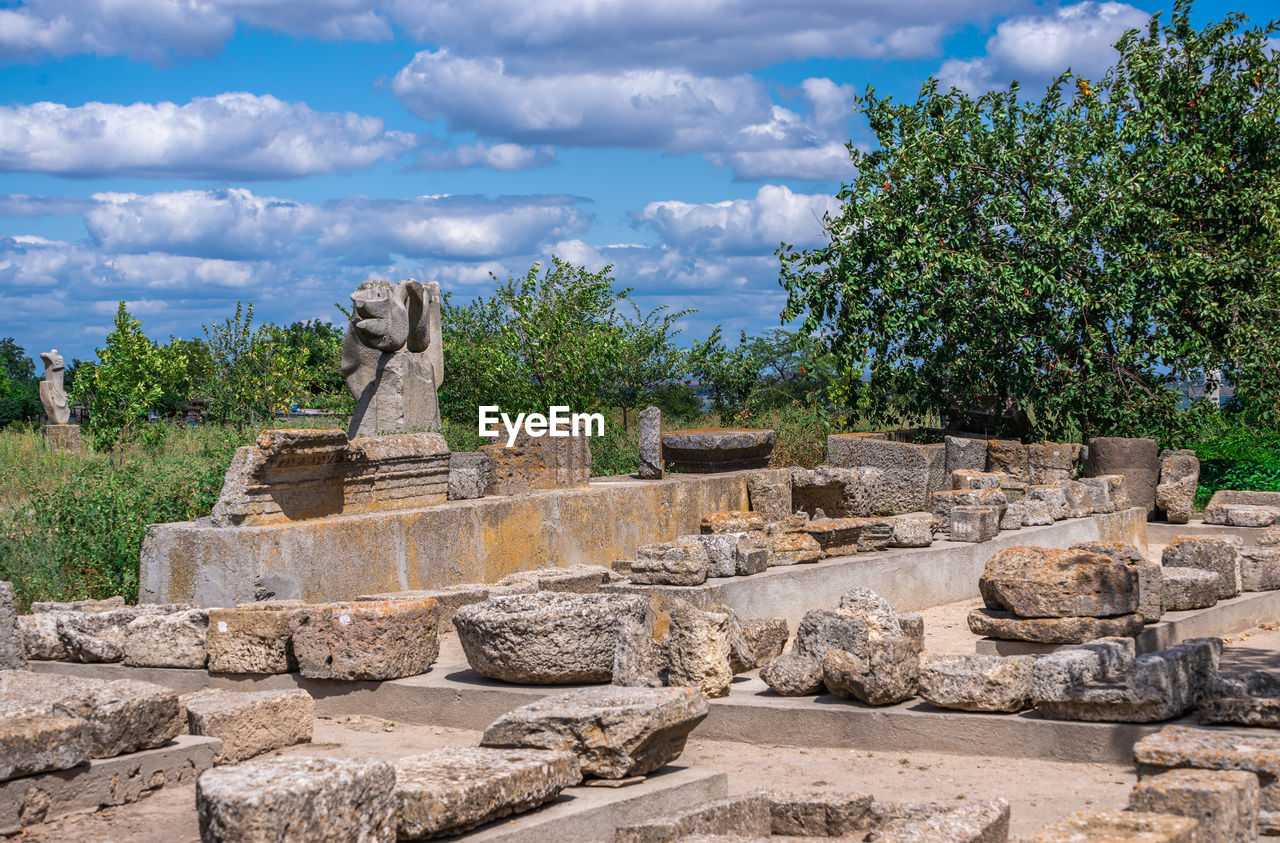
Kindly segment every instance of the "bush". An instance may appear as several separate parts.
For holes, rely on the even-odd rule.
[[[1222,489],[1266,491],[1280,491],[1280,431],[1264,431],[1235,426],[1192,446],[1201,461],[1201,471],[1195,506],[1202,509],[1215,492]]]

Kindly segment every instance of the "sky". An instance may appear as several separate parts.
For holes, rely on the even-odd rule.
[[[696,311],[681,321],[686,343],[722,324],[730,337],[779,327],[784,298],[774,252],[781,241],[806,248],[824,243],[822,220],[853,173],[845,144],[869,148],[871,136],[852,103],[867,87],[911,102],[929,76],[975,94],[1017,81],[1037,90],[1064,69],[1095,76],[1112,63],[1117,37],[1173,3],[1078,2],[1058,4],[1015,0],[306,0],[0,0],[0,337],[12,336],[33,356],[55,346],[67,358],[93,359],[122,300],[154,339],[202,337],[202,325],[232,316],[237,301],[254,302],[257,319],[346,321],[338,308],[364,278],[437,280],[459,302],[490,293],[496,277],[520,276],[552,255],[597,270],[607,265],[645,311],[663,305]],[[1272,0],[1199,1],[1193,15],[1199,25],[1239,11],[1261,24],[1277,13]]]

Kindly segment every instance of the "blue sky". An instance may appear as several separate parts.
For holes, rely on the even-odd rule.
[[[850,101],[867,86],[910,100],[930,74],[973,93],[1018,81],[1034,89],[1068,66],[1088,76],[1108,67],[1118,35],[1172,5],[1008,0],[793,0],[468,0],[0,0],[0,336],[13,336],[32,355],[55,346],[67,357],[91,358],[109,330],[117,301],[125,300],[153,338],[199,336],[203,323],[230,316],[237,300],[254,300],[260,319],[342,319],[336,308],[365,277],[436,279],[459,300],[489,293],[491,272],[504,279],[554,255],[596,268],[609,263],[644,307],[697,308],[684,324],[689,338],[722,323],[730,334],[776,328],[784,301],[773,252],[780,241],[812,246],[822,242],[821,220],[850,171],[844,144],[870,141]],[[1200,24],[1239,10],[1260,24],[1275,14],[1272,2],[1201,3],[1194,10]]]

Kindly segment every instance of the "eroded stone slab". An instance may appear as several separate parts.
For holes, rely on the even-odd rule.
[[[0,702],[0,781],[53,770],[64,770],[87,762],[91,756],[92,738],[88,722],[80,718],[46,713],[20,713],[26,706]],[[27,710],[40,711],[40,705]]]
[[[1135,571],[1123,561],[1088,551],[1019,546],[1000,550],[987,561],[978,587],[988,608],[1009,610],[1022,618],[1105,618],[1130,614],[1138,610],[1138,579]]]
[[[123,655],[124,663],[131,666],[200,669],[206,665],[205,641],[208,627],[208,609],[193,609],[185,612],[171,614],[142,616],[130,622],[124,629]]]
[[[629,826],[616,828],[614,843],[660,843],[679,840],[701,834],[709,834],[737,839],[769,838],[772,831],[772,819],[770,803],[765,793],[755,792],[713,801],[676,814]]]
[[[1280,547],[1268,547],[1250,546],[1240,548],[1239,553],[1242,590],[1252,592],[1280,589]]]
[[[1111,841],[1115,843],[1196,843],[1201,839],[1198,835],[1199,823],[1195,819],[1168,814],[1113,810],[1082,811],[1048,825],[1026,838],[1027,843],[1088,843],[1092,841]]]
[[[249,604],[233,608],[214,608],[209,610],[209,624],[205,642],[209,671],[215,673],[280,674],[296,670],[297,666],[288,619],[292,610],[305,605],[298,601],[273,602]]]
[[[959,806],[944,803],[873,802],[870,812],[873,831],[866,839],[884,843],[995,843],[1008,839],[1010,809],[1006,799],[992,799]]]
[[[1176,567],[1163,567],[1161,583],[1163,607],[1168,611],[1183,611],[1212,607],[1218,600],[1218,584],[1219,576],[1216,572],[1198,568]]]
[[[987,609],[978,609],[970,612],[968,620],[970,631],[977,635],[1010,640],[1018,640],[1050,644],[1075,644],[1100,638],[1119,636],[1136,636],[1142,631],[1143,623],[1141,616],[1134,614],[1105,618],[1077,617],[1053,618],[1022,618],[1009,612]]]
[[[1190,567],[1213,571],[1219,575],[1218,588],[1219,600],[1238,596],[1242,589],[1241,565],[1239,552],[1243,541],[1237,536],[1212,537],[1208,536],[1177,536],[1169,542],[1163,553],[1162,564],[1167,567]]]
[[[694,586],[705,582],[710,573],[711,563],[707,550],[698,536],[680,537],[674,541],[649,544],[640,547],[631,567],[631,581],[637,584]]]
[[[992,711],[1015,712],[1031,707],[1033,656],[1004,657],[978,654],[926,655],[921,661],[919,679],[919,695],[937,707],[970,711]]]
[[[436,605],[432,599],[321,604],[297,609],[290,613],[288,623],[300,672],[306,677],[348,680],[386,680],[425,673],[435,661],[439,652]]]
[[[1201,840],[1246,842],[1257,840],[1260,790],[1257,774],[1245,771],[1176,769],[1143,779],[1130,793],[1129,806],[1131,811],[1168,814],[1199,820]]]
[[[827,436],[827,462],[834,466],[850,468],[873,468],[882,471],[882,493],[884,497],[884,514],[920,511],[928,508],[931,494],[947,487],[946,446],[942,444],[918,444],[892,441],[888,439],[856,434],[835,434]]]
[[[314,719],[314,701],[305,690],[286,691],[232,692],[194,696],[186,701],[189,734],[220,738],[222,746],[215,756],[215,764],[238,763],[263,753],[312,740]]]
[[[765,524],[765,519],[761,513],[745,510],[729,510],[704,515],[700,523],[700,531],[705,534],[710,533],[743,532],[762,529]]]

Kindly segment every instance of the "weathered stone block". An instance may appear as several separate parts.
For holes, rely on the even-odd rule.
[[[677,601],[670,608],[670,621],[666,646],[668,669],[668,684],[675,686],[690,686],[698,689],[709,698],[728,696],[733,675],[730,665],[730,627],[733,615],[723,612],[705,612],[694,608],[684,601]]]
[[[679,758],[690,733],[709,713],[708,701],[696,687],[640,688],[603,687],[570,691],[545,698],[508,712],[484,730],[481,746],[567,751],[576,755],[583,774],[612,780],[647,774]]]
[[[1213,495],[1205,509],[1204,520],[1205,524],[1254,527],[1265,527],[1270,526],[1280,519],[1280,492],[1270,492],[1231,490],[1219,490]]]
[[[1081,448],[1080,444],[1046,442],[1026,444],[1029,480],[1030,485],[1051,485],[1073,479]]]
[[[120,661],[123,657],[124,628],[138,616],[131,608],[125,608],[96,613],[62,612],[55,614],[60,642],[71,660],[87,663]]]
[[[777,436],[772,429],[709,428],[673,431],[661,434],[663,459],[680,473],[708,473],[767,468]]]
[[[1135,614],[1104,618],[1081,617],[1037,618],[1022,618],[1009,612],[987,609],[977,609],[969,613],[968,620],[970,631],[977,635],[1001,639],[1026,641],[1050,644],[1075,644],[1100,638],[1116,636],[1135,636],[1141,632],[1143,624],[1142,616]]]
[[[1163,609],[1167,611],[1183,611],[1206,608],[1215,605],[1218,600],[1218,584],[1219,576],[1216,572],[1197,568],[1175,567],[1163,567],[1161,582]]]
[[[1042,828],[1025,839],[1028,843],[1082,843],[1095,840],[1116,843],[1197,843],[1202,839],[1199,835],[1199,823],[1195,819],[1168,814],[1150,813],[1119,810],[1095,810],[1076,813]]]
[[[704,534],[725,533],[733,533],[760,530],[764,528],[765,522],[763,515],[757,512],[740,510],[731,510],[722,512],[713,513],[703,516],[700,523],[700,532]]]
[[[885,509],[877,510],[886,514],[918,511],[928,509],[931,493],[944,489],[947,483],[946,466],[946,446],[942,444],[928,445],[899,442],[856,434],[836,434],[827,436],[827,462],[831,465],[850,468],[876,468],[883,472],[882,485]]]
[[[291,611],[304,605],[296,600],[266,603],[248,604],[233,608],[215,608],[209,610],[209,624],[205,642],[209,671],[215,673],[278,674],[296,670],[297,666],[288,619]]]
[[[142,616],[132,621],[124,628],[123,661],[129,666],[199,669],[204,668],[207,660],[205,642],[208,626],[208,609],[195,609],[180,613]]]
[[[888,512],[891,507],[884,488],[884,473],[880,468],[861,467],[855,468],[821,465],[812,470],[797,468],[790,469],[792,480],[791,506],[794,512],[802,512],[817,518],[819,513],[830,517],[865,517]]]
[[[870,794],[821,791],[771,791],[763,791],[770,804],[772,831],[774,836],[838,838],[865,831],[873,799]]]
[[[15,593],[12,583],[0,580],[0,669],[21,669],[26,667],[26,659],[24,639],[19,629]]]
[[[873,705],[887,705],[903,701],[915,695],[918,685],[918,655],[908,638],[901,636],[888,638],[872,645],[860,655],[841,650],[828,650],[823,663],[823,683],[831,693]]]
[[[1012,481],[1030,485],[1029,456],[1026,446],[1016,440],[987,440],[987,458],[986,471],[991,472],[1006,473]]]
[[[453,615],[461,606],[484,601],[490,596],[491,587],[481,584],[467,583],[434,590],[418,590],[363,594],[356,597],[356,601],[410,600],[433,599],[436,603],[438,628],[443,628],[451,623]],[[541,590],[536,584],[530,591]]]
[[[973,711],[992,711],[1015,712],[1030,707],[1031,699],[1033,656],[1004,657],[978,654],[934,655],[922,658],[919,675],[919,694],[931,704],[943,708]]]
[[[1131,670],[1136,660],[1136,649],[1134,639],[1126,637],[1113,637],[1094,640],[1048,654],[1035,660],[1032,669],[1032,701],[1064,699],[1071,689],[1083,684],[1111,679]]]
[[[949,523],[951,510],[957,506],[973,506],[996,507],[1002,515],[1008,501],[1002,489],[981,489],[947,490],[933,493],[931,503],[932,514],[944,523]]]
[[[1010,808],[1005,799],[993,799],[957,806],[951,803],[872,802],[869,825],[876,830],[867,838],[882,843],[971,843],[997,843],[1008,839]]]
[[[1089,487],[1077,481],[1071,480],[1064,480],[1057,484],[1063,489],[1066,500],[1066,518],[1081,518],[1090,516],[1093,512],[1092,505],[1092,493]]]
[[[483,498],[490,483],[491,468],[488,456],[481,452],[455,452],[450,454],[448,471],[447,500],[469,500]]]
[[[126,604],[123,596],[117,595],[102,599],[93,599],[65,602],[36,601],[31,604],[32,613],[37,614],[55,612],[101,612],[124,608]]]
[[[840,556],[851,555],[861,552],[873,552],[887,547],[892,539],[894,522],[889,518],[815,518],[805,524],[801,530],[814,538],[826,556]]]
[[[960,506],[952,507],[949,516],[950,540],[960,542],[985,542],[994,538],[999,534],[1002,509],[995,506]]]
[[[1271,546],[1280,545],[1280,526],[1274,526],[1264,530],[1255,540],[1258,546]]]
[[[815,562],[822,558],[823,552],[820,544],[810,534],[803,532],[773,531],[754,531],[749,534],[750,538],[766,549],[768,567],[785,566]]]
[[[948,476],[953,476],[958,471],[969,471],[984,472],[987,464],[987,440],[947,436],[943,438],[945,443],[945,470]]]
[[[1128,502],[1124,489],[1124,477],[1120,475],[1105,475],[1097,477],[1081,477],[1078,482],[1082,483],[1089,491],[1093,511],[1097,513],[1109,513],[1125,508]]]
[[[384,680],[425,673],[438,657],[439,644],[435,601],[428,599],[321,604],[295,609],[290,613],[288,623],[300,672],[306,677],[348,680]]]
[[[781,521],[792,514],[792,468],[762,470],[747,477],[747,485],[749,501],[752,510],[761,514],[766,521]]]
[[[999,528],[1001,531],[1008,530],[1018,530],[1023,527],[1026,514],[1026,506],[1024,502],[1018,501],[1007,505],[1004,513],[999,522]]]
[[[57,613],[46,612],[32,615],[21,615],[17,617],[17,624],[27,659],[36,660],[50,660],[65,659],[68,655],[58,632]]]
[[[215,764],[234,764],[272,750],[310,741],[313,733],[314,715],[314,700],[305,690],[286,691],[234,692],[205,695],[189,699],[186,704],[190,734],[220,738],[223,747],[215,755]]]
[[[776,657],[761,668],[759,676],[774,693],[784,696],[807,696],[821,693],[823,688],[823,660],[808,654],[800,653],[793,649]]]
[[[536,684],[557,684],[607,682],[612,679],[617,639],[625,621],[651,629],[647,599],[635,595],[537,593],[494,598],[460,608],[452,618],[470,667],[488,677],[510,682]]]
[[[1062,520],[1068,517],[1068,502],[1066,490],[1059,485],[1052,486],[1031,486],[1028,490],[1028,499],[1045,502],[1054,521]]]
[[[1280,589],[1280,547],[1250,547],[1239,548],[1242,590],[1253,592]]]
[[[679,813],[638,824],[616,828],[614,843],[664,843],[702,834],[742,839],[767,838],[771,836],[772,822],[770,803],[765,795],[757,792],[716,800]]]
[[[1255,727],[1274,728],[1280,727],[1280,677],[1264,671],[1251,671],[1234,677],[1219,676],[1199,701],[1198,711],[1201,724],[1231,724]]]
[[[1103,555],[1121,562],[1130,567],[1135,573],[1138,599],[1137,611],[1143,618],[1146,623],[1153,623],[1159,620],[1163,612],[1161,579],[1163,570],[1159,563],[1148,561],[1138,549],[1132,545],[1114,542],[1097,541],[1076,543],[1070,548]]]
[[[740,570],[752,570],[762,560],[767,567],[767,555],[744,531],[735,533],[721,533],[703,534],[693,537],[701,543],[708,558],[708,577],[730,577],[738,575]],[[740,562],[740,555],[759,550],[764,558],[753,564]]]
[[[1177,536],[1167,545],[1162,555],[1162,564],[1167,567],[1192,567],[1213,571],[1219,575],[1218,594],[1219,599],[1231,598],[1240,594],[1242,587],[1240,552],[1242,540],[1234,536],[1213,537],[1195,536]]]
[[[892,533],[889,545],[893,547],[927,547],[931,545],[933,540],[933,514],[926,512],[901,514],[892,517]]]
[[[1131,502],[1130,506],[1140,506],[1147,510],[1149,517],[1155,512],[1155,493],[1160,471],[1158,444],[1152,439],[1109,437],[1094,437],[1088,441],[1088,454],[1085,461],[1084,474],[1088,476],[1123,475],[1126,493]]]
[[[396,773],[391,765],[383,761],[291,756],[264,759],[237,765],[215,767],[202,773],[196,783],[196,805],[202,839],[211,841],[288,840],[343,840],[385,843],[396,840]]]
[[[978,585],[987,607],[1008,610],[1023,618],[1103,618],[1130,614],[1138,609],[1137,575],[1130,566],[1111,557],[1080,550],[1065,550],[1018,546],[999,551],[988,560]]]
[[[1246,771],[1177,769],[1149,777],[1139,782],[1130,795],[1129,810],[1134,811],[1176,815],[1198,820],[1201,839],[1234,843],[1250,843],[1258,838],[1259,783],[1256,775]]]
[[[486,490],[486,495],[521,495],[541,489],[572,488],[586,486],[590,478],[592,462],[589,436],[573,435],[562,437],[542,436],[534,437],[522,428],[511,446],[507,446],[504,440],[482,446],[480,450],[488,457],[490,464],[489,484]]]
[[[7,704],[0,701],[0,781],[43,772],[68,769],[87,762],[91,756],[92,739],[89,724],[83,719],[46,713],[19,713],[26,707],[22,704]]]
[[[1020,500],[1024,508],[1024,515],[1023,522],[1024,526],[1046,526],[1054,523],[1054,513],[1049,503],[1043,500],[1029,499]]]
[[[988,472],[980,470],[959,470],[951,473],[951,490],[1001,489],[1007,475],[999,472]]]
[[[631,569],[631,579],[634,584],[697,586],[706,581],[710,573],[710,559],[700,536],[680,537],[672,542],[663,542],[640,546]]]
[[[650,406],[639,412],[638,421],[639,479],[661,479],[664,475],[664,463],[661,436],[661,409]]]
[[[1200,464],[1196,453],[1191,450],[1171,451],[1167,450],[1160,453],[1160,474],[1156,492],[1156,501],[1157,509],[1163,512],[1167,520],[1173,523],[1188,523],[1193,510],[1194,501],[1200,470]]]
[[[763,666],[781,655],[789,638],[789,630],[785,619],[781,618],[745,619],[739,622],[742,637],[751,655],[754,666]],[[742,672],[734,666],[734,673]]]

